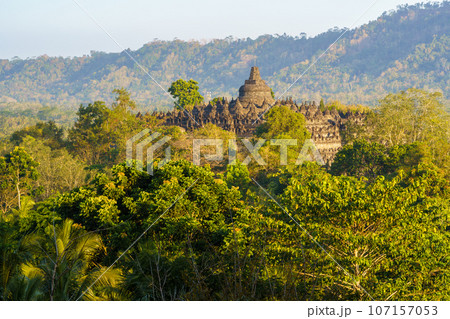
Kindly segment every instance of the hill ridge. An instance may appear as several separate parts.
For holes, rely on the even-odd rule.
[[[441,91],[446,95],[450,90],[450,80],[446,75],[450,69],[449,58],[450,47],[449,34],[450,25],[444,21],[450,21],[450,2],[446,1],[440,4],[424,4],[400,7],[395,11],[385,13],[377,19],[357,28],[348,31],[336,45],[325,54],[287,94],[297,100],[339,100],[345,103],[359,103],[374,105],[378,99],[390,92],[415,87]],[[211,92],[213,96],[223,96],[232,97],[251,65],[257,60],[263,76],[276,93],[281,94],[343,31],[335,28],[311,38],[300,37],[264,35],[254,39],[220,39],[204,44],[194,41],[153,41],[130,53],[164,87],[169,87],[171,82],[179,78],[192,78],[198,81],[203,93]],[[142,107],[170,107],[172,103],[144,72],[124,52],[118,53],[93,52],[90,56],[71,58],[41,56],[35,59],[19,60],[0,60],[0,101],[36,102],[44,104],[58,104],[70,107],[96,100],[111,101],[113,88],[126,87]]]

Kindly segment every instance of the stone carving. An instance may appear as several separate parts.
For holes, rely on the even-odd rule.
[[[270,89],[261,78],[258,67],[252,67],[250,77],[239,90],[239,98],[230,100],[224,99],[215,104],[201,105],[195,105],[192,111],[176,110],[166,113],[158,113],[158,118],[163,119],[166,125],[176,125],[188,130],[196,129],[207,123],[212,123],[224,129],[236,133],[238,137],[250,136],[264,120],[259,117],[273,105],[277,106],[286,105],[294,111],[303,114],[306,120],[306,127],[311,133],[312,137],[326,164],[330,165],[335,155],[342,146],[342,139],[341,135],[348,121],[362,124],[365,114],[359,113],[343,113],[336,110],[321,110],[315,101],[302,102],[299,106],[291,97],[276,101],[272,98]],[[196,124],[192,119],[193,117],[197,123]]]
[[[274,103],[275,101],[272,96],[270,87],[261,78],[259,70],[257,67],[252,67],[251,70],[249,79],[245,80],[245,84],[239,88],[239,98],[240,102],[246,105],[250,103],[253,103],[257,105],[262,105],[265,101],[270,104]]]

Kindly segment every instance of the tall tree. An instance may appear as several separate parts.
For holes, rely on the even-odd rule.
[[[111,108],[101,101],[90,103],[86,106],[81,105],[77,114],[78,117],[73,128],[69,130],[69,141],[72,152],[79,157],[89,165],[110,166],[117,164],[125,159],[125,148],[126,140],[132,136],[136,132],[142,129],[144,124],[134,115],[129,111],[135,107],[135,102],[131,100],[130,95],[125,89],[119,89],[114,91],[117,95],[116,99]]]
[[[409,89],[396,94],[390,94],[380,101],[380,103],[368,121],[368,135],[374,140],[390,146],[423,142],[429,146],[436,164],[450,171],[450,114],[446,111],[442,101],[442,94],[438,92],[431,93],[423,90],[415,89]]]
[[[0,157],[0,191],[2,194],[2,203],[0,203],[4,212],[13,205],[9,202],[7,194],[13,192],[15,193],[15,198],[18,208],[21,209],[21,200],[22,196],[28,194],[33,188],[34,184],[33,182],[37,180],[38,176],[37,167],[40,165],[22,148],[16,146],[13,151],[5,157]]]
[[[449,234],[446,221],[449,217],[449,182],[431,167],[421,165],[416,169],[407,174],[402,173],[390,180],[378,178],[372,184],[352,177],[340,176],[336,177],[310,166],[300,167],[289,181],[282,197],[287,211],[333,256],[333,260],[323,253],[318,246],[311,243],[305,253],[305,260],[315,260],[307,266],[305,271],[309,276],[310,285],[318,284],[316,299],[370,299],[366,291],[376,299],[417,300],[444,300],[449,298],[450,291],[447,284],[449,273],[448,246]],[[311,242],[309,236],[301,234],[298,240],[304,242]],[[274,204],[274,213],[281,210]],[[334,261],[340,264],[347,272],[343,271]]]
[[[25,273],[33,273],[35,277],[41,278],[43,285],[43,298],[47,300],[57,300],[64,301],[82,299],[97,299],[96,293],[103,290],[101,286],[106,281],[95,281],[105,271],[104,277],[109,279],[109,283],[120,282],[120,274],[116,272],[112,269],[107,271],[100,266],[94,263],[95,258],[104,248],[102,240],[99,234],[87,232],[83,230],[81,225],[75,224],[72,220],[66,219],[61,225],[49,225],[46,230],[46,234],[35,243],[37,249],[40,249],[41,254],[35,257],[34,260],[24,265],[22,268]]]
[[[255,166],[256,162],[252,161],[250,165],[256,171],[261,170],[265,176],[268,171],[274,172],[278,169],[280,165],[290,165],[292,168],[296,162],[299,154],[306,140],[310,138],[310,134],[306,128],[306,121],[304,116],[300,113],[293,111],[288,106],[276,106],[270,109],[264,116],[265,122],[258,126],[256,130],[256,137],[267,140],[266,144],[261,149],[260,154],[267,162],[268,166]],[[290,144],[291,142],[295,145],[280,145],[286,142]],[[286,157],[286,163],[284,163],[284,157]],[[282,141],[284,140],[293,140],[291,141]]]
[[[337,154],[331,166],[331,173],[338,175],[346,175],[358,177],[365,177],[371,180],[375,179],[378,175],[381,175],[385,172],[387,163],[387,151],[385,146],[381,144],[368,142],[364,140],[358,140],[351,144],[345,145]]]
[[[109,110],[103,101],[97,101],[86,106],[81,105],[77,113],[78,118],[71,130],[70,128],[68,138],[72,152],[78,156],[89,165],[100,164],[105,156],[107,157],[111,150],[111,145],[110,136],[103,130],[103,126],[107,119],[109,114]]]
[[[198,82],[192,80],[186,81],[182,79],[178,79],[177,81],[173,82],[168,90],[173,97],[177,99],[177,103],[174,104],[178,108],[192,108],[196,103],[200,103],[204,101],[204,97],[200,95],[199,90]]]
[[[16,145],[20,145],[27,136],[31,136],[37,139],[43,140],[46,145],[54,149],[62,148],[64,145],[63,134],[64,136],[64,130],[60,127],[57,126],[55,122],[51,121],[47,122],[40,122],[33,126],[27,127],[24,129],[14,132],[10,138],[12,142]]]
[[[37,169],[39,176],[36,181],[36,185],[41,191],[35,200],[42,200],[58,193],[66,192],[85,184],[89,175],[83,162],[75,158],[65,149],[52,149],[43,142],[28,135],[22,142],[20,146],[24,148],[34,159],[40,163]]]
[[[126,89],[122,88],[118,89],[113,89],[113,93],[117,94],[115,101],[113,104],[113,108],[120,108],[126,111],[128,110],[132,110],[136,109],[136,103],[135,101],[131,99],[131,94]]]

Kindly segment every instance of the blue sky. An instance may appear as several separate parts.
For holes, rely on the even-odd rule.
[[[229,0],[147,0],[76,0],[119,42],[122,47],[136,49],[156,38],[167,40],[177,38],[185,40],[193,39],[202,40],[232,36],[241,38],[248,37],[254,38],[263,34],[282,34],[297,35],[303,32],[313,36],[335,26],[342,27],[349,27],[373,4],[374,0]],[[47,54],[51,56],[80,56],[88,53],[92,50],[110,52],[122,51],[72,0],[0,0],[0,58],[10,58],[17,56],[24,58]],[[355,25],[361,25],[402,4],[413,4],[419,1],[395,0],[379,0]]]

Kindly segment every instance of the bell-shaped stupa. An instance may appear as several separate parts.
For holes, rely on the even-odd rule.
[[[244,85],[240,87],[239,92],[239,98],[240,102],[244,105],[248,105],[249,103],[253,103],[256,105],[262,105],[265,101],[271,104],[276,101],[272,97],[270,88],[261,77],[258,67],[251,67],[250,79],[246,80]]]

